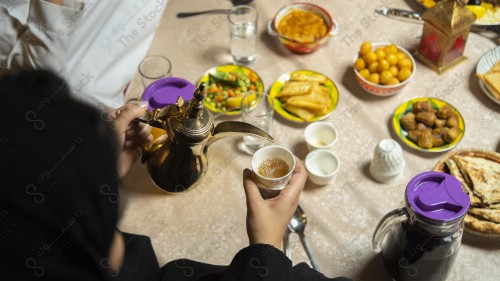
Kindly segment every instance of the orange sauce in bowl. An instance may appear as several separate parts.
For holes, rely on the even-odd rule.
[[[313,12],[301,10],[293,10],[285,15],[279,22],[277,27],[277,31],[281,34],[287,37],[292,38],[296,41],[300,43],[312,43],[325,36],[326,36],[328,28],[323,18],[319,15]]]

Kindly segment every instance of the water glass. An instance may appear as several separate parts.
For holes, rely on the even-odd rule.
[[[256,57],[256,41],[257,23],[258,15],[257,11],[254,7],[246,5],[240,5],[232,8],[228,15],[231,43],[231,54],[235,63],[240,64],[246,64],[252,62]]]
[[[140,73],[144,88],[147,88],[150,84],[159,79],[172,76],[172,66],[171,61],[167,58],[163,56],[159,55],[152,55],[148,56],[142,60],[139,66],[139,73]]]
[[[242,121],[255,126],[270,134],[272,133],[272,125],[274,110],[274,101],[270,96],[260,92],[250,91],[243,96],[241,106]],[[253,154],[257,150],[263,147],[271,142],[259,137],[249,136],[243,136],[246,150]]]

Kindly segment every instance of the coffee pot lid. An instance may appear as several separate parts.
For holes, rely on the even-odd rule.
[[[408,204],[417,214],[429,219],[437,221],[452,221],[463,217],[466,213],[470,204],[470,198],[463,190],[460,181],[451,175],[445,173],[432,171],[419,174],[412,179],[408,184],[406,190],[406,199]]]

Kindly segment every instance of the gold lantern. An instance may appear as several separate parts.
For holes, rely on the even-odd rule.
[[[425,11],[423,15],[424,22],[423,32],[418,50],[417,57],[427,65],[439,73],[441,73],[467,58],[463,55],[470,28],[476,19],[476,15],[466,7],[466,0],[445,0],[439,2],[433,7]]]

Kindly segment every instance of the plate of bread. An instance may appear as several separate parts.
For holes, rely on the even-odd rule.
[[[321,73],[309,70],[298,70],[296,71],[288,72],[281,75],[273,84],[269,93],[275,102],[275,110],[278,114],[287,119],[294,122],[301,123],[313,122],[327,118],[332,112],[338,104],[339,96],[338,90],[334,82],[329,78]]]
[[[500,238],[500,153],[481,149],[461,149],[447,154],[435,164],[434,170],[444,172],[452,175],[460,181],[464,190],[469,196],[471,200],[471,204],[464,220],[465,230],[471,233],[487,237],[496,237]]]
[[[479,83],[481,88],[486,95],[496,104],[500,105],[500,46],[487,52],[483,56],[478,62],[476,69],[476,75],[479,79]]]

